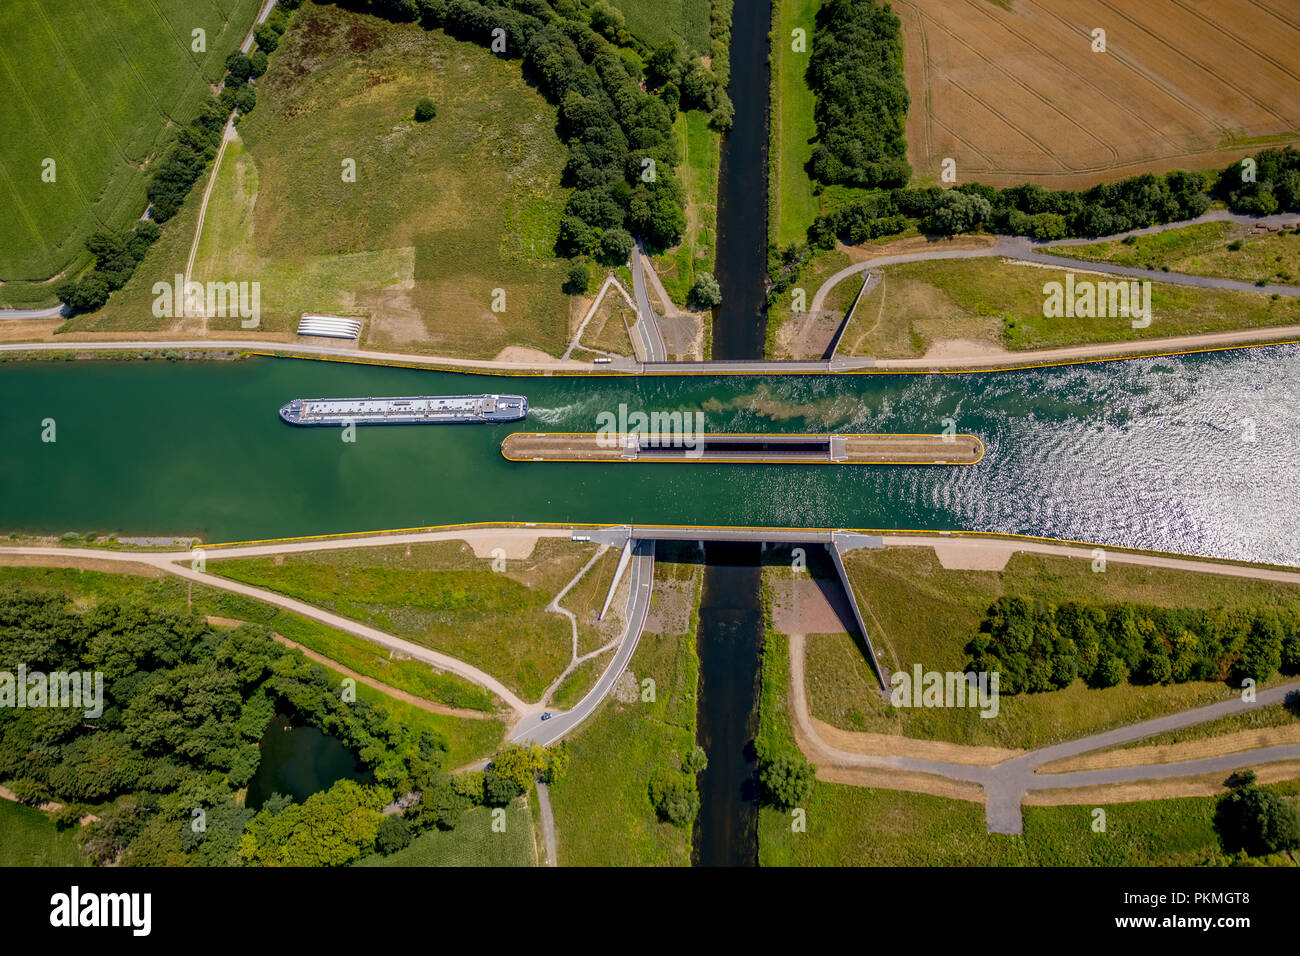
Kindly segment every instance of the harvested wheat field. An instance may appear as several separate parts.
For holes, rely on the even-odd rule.
[[[980,181],[1001,187],[1029,181],[1051,188],[1076,188],[1139,173],[1222,166],[1262,147],[1300,142],[1300,64],[1293,55],[1300,46],[1300,7],[1288,0],[894,0],[904,31],[907,84],[913,100],[907,126],[910,160],[919,178],[937,181],[943,158],[956,159],[958,182]],[[1092,52],[1094,28],[1105,29],[1106,53]]]

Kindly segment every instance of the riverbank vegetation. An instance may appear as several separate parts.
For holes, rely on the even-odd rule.
[[[1019,553],[1012,556],[1003,571],[958,571],[944,569],[930,548],[892,548],[877,552],[853,551],[844,559],[863,615],[877,627],[871,638],[890,673],[920,663],[927,671],[966,671],[971,660],[966,648],[991,606],[1002,596],[1019,595],[1060,606],[1073,600],[1102,604],[1124,602],[1187,612],[1278,606],[1300,598],[1300,589],[1279,583],[1109,562],[1105,573],[1093,573],[1087,560]],[[1234,689],[1218,679],[1168,685],[1124,683],[1104,688],[1091,688],[1081,679],[1052,692],[1001,696],[998,719],[983,719],[971,708],[894,708],[881,699],[878,683],[854,637],[843,635],[811,635],[807,640],[806,681],[811,715],[845,730],[887,733],[967,744],[1029,749],[1227,698]]]
[[[691,865],[691,808],[699,805],[694,786],[695,748],[698,670],[695,638],[702,573],[697,551],[688,546],[657,546],[654,593],[647,627],[618,686],[569,740],[570,758],[567,775],[550,789],[557,829],[559,864],[567,866],[596,865]]]
[[[209,560],[210,572],[281,593],[457,657],[492,674],[527,700],[537,700],[569,663],[573,654],[569,620],[545,608],[594,553],[597,546],[541,537],[529,558],[504,560],[504,570],[493,571],[493,557],[477,558],[469,546],[457,541],[287,554],[278,564],[276,558]],[[588,627],[592,610],[599,611],[605,594],[597,588],[574,589],[563,603]]]

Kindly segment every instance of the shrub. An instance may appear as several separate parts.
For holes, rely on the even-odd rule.
[[[664,768],[658,768],[652,773],[648,786],[650,802],[660,819],[679,827],[686,827],[692,823],[699,811],[700,799],[694,778],[680,772],[670,771]]]
[[[584,262],[575,260],[569,266],[563,286],[563,292],[572,295],[578,295],[585,294],[589,286],[590,278],[588,265]]]
[[[802,805],[806,802],[811,792],[816,769],[800,752],[790,747],[783,747],[771,753],[759,752],[759,772],[760,794],[765,802],[776,807],[786,809]]]
[[[688,300],[692,307],[699,309],[706,309],[714,307],[720,304],[722,300],[721,288],[715,277],[710,272],[701,272],[696,278],[688,295]]]
[[[1300,848],[1300,815],[1286,800],[1274,791],[1259,787],[1252,783],[1238,787],[1220,799],[1216,807],[1215,824],[1225,850],[1232,853],[1243,851],[1252,856],[1256,856]]]
[[[414,111],[414,117],[415,121],[422,123],[430,121],[436,117],[436,105],[432,99],[426,97],[419,100]]]
[[[1231,251],[1238,251],[1242,249],[1244,245],[1243,239],[1236,239],[1228,243],[1227,249]]]

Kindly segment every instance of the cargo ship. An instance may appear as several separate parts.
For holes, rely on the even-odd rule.
[[[348,424],[422,424],[498,423],[518,421],[527,417],[528,398],[518,395],[487,394],[467,396],[436,396],[381,398],[336,398],[294,399],[279,409],[279,416],[285,423],[297,426],[340,426]]]

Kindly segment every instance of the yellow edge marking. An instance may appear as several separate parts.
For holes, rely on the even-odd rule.
[[[690,532],[698,530],[830,533],[841,531],[873,536],[973,537],[1041,542],[1139,554],[1153,554],[1223,565],[1250,567],[1258,566],[1294,571],[1296,566],[1263,562],[1242,562],[1162,549],[1100,544],[1092,542],[1010,532],[977,531],[958,529],[882,529],[775,526],[739,526],[691,524],[624,523],[628,526]],[[316,535],[214,543],[195,546],[202,549],[341,539],[363,539],[354,546],[364,546],[364,539],[392,534],[506,528],[525,530],[530,527],[599,530],[624,526],[614,523],[490,521],[397,529],[345,532]]]
[[[869,367],[834,371],[826,370],[767,369],[760,371],[692,370],[644,372],[604,371],[487,369],[440,364],[433,362],[422,363],[418,357],[403,362],[355,359],[338,356],[301,354],[252,350],[242,351],[243,355],[333,362],[494,376],[535,378],[556,377],[576,378],[595,377],[618,377],[622,378],[680,376],[752,377],[762,375],[888,375],[977,374],[1127,361],[1144,358],[1167,357],[1300,344],[1300,338],[1273,341],[1251,342],[1230,345],[1105,356],[1055,362],[1035,362],[1029,359],[1022,363],[995,367],[951,368],[891,368]],[[1121,343],[1088,343],[1103,346],[1125,344]]]
[[[627,459],[620,455],[607,458],[538,458],[534,456],[519,458],[506,454],[505,441],[516,435],[550,437],[593,437],[600,433],[593,432],[545,433],[514,432],[502,441],[501,452],[504,459],[515,462],[578,463],[589,464],[612,463],[658,463],[713,464],[739,463],[772,464],[854,465],[863,466],[968,466],[978,464],[985,456],[986,448],[979,436],[963,433],[954,437],[974,439],[979,449],[979,456],[971,461],[870,461],[811,459],[735,458],[705,460],[682,457],[664,458]],[[942,438],[942,436],[924,433],[844,433],[824,434],[782,433],[777,437],[806,438],[826,438],[921,437]],[[773,437],[765,433],[715,433],[716,437]]]

